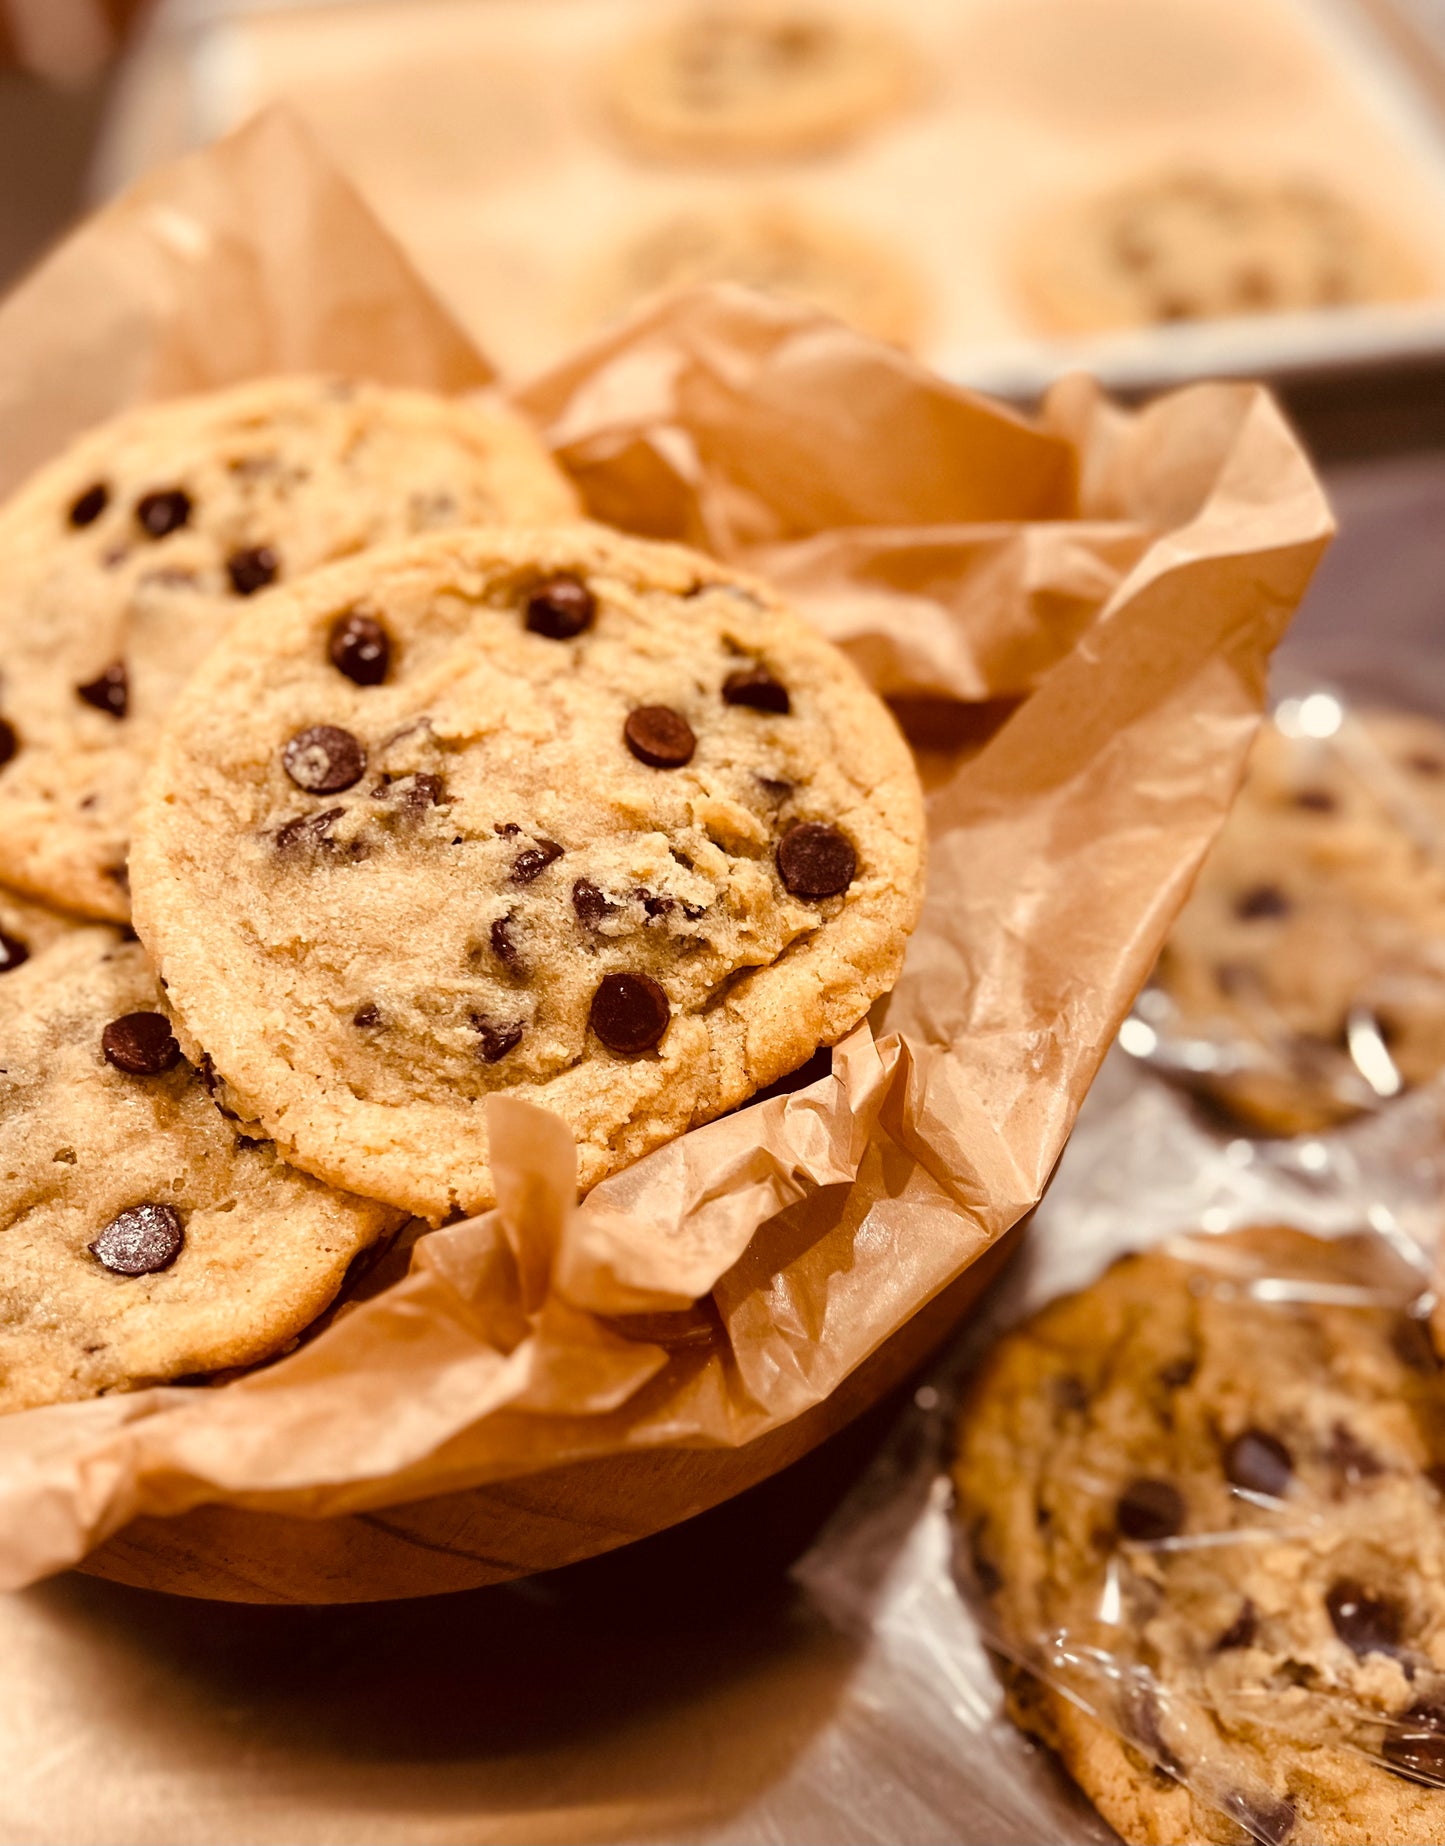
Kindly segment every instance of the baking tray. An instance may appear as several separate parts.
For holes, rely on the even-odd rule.
[[[749,171],[639,163],[610,136],[597,108],[591,73],[613,45],[657,11],[656,0],[169,0],[121,80],[96,173],[102,190],[118,187],[154,161],[211,138],[274,96],[289,94],[505,371],[530,372],[575,343],[587,320],[585,277],[620,240],[682,208],[760,196],[833,218],[901,253],[934,308],[921,356],[959,380],[1027,400],[1062,371],[1083,366],[1123,392],[1205,375],[1306,375],[1445,356],[1445,79],[1424,31],[1388,0],[910,0],[895,9],[937,76],[920,107],[836,154]],[[1419,302],[1193,323],[1085,339],[1044,339],[1024,331],[1014,279],[1018,233],[1048,209],[1142,171],[1202,165],[1241,173],[1297,173],[1335,182],[1415,250],[1431,290]],[[1064,19],[1101,22],[1133,52],[1070,72],[1089,36],[1058,40]],[[832,0],[868,12],[877,0]]]

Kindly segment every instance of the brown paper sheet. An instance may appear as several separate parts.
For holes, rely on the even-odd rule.
[[[1263,698],[1266,662],[1330,534],[1329,514],[1309,466],[1266,393],[1247,386],[1199,386],[1126,416],[1079,379],[1058,386],[1036,427],[811,314],[722,289],[658,308],[520,393],[600,518],[688,540],[777,576],[884,687],[933,701],[921,766],[929,793],[931,860],[926,908],[897,989],[835,1050],[829,1075],[692,1132],[574,1202],[575,1151],[561,1122],[512,1098],[489,1103],[498,1210],[419,1239],[404,1279],[340,1312],[320,1335],[277,1363],[216,1388],[167,1387],[0,1419],[0,1586],[20,1585],[71,1563],[133,1516],[219,1501],[315,1516],[373,1508],[629,1449],[745,1443],[816,1403],[1037,1201],[1096,1070],[1230,801]],[[325,365],[461,390],[491,376],[350,192],[285,117],[267,116],[217,148],[160,173],[78,232],[0,312],[0,416],[16,471],[121,402],[274,369]]]

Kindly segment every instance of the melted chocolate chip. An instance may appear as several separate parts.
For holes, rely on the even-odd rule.
[[[1257,1635],[1257,1613],[1253,1602],[1246,1598],[1234,1620],[1215,1643],[1215,1652],[1222,1652],[1252,1645]]]
[[[579,920],[587,929],[595,931],[613,908],[603,892],[591,881],[585,878],[580,878],[574,882],[572,890],[572,903]]]
[[[1294,1827],[1296,1814],[1293,1804],[1287,1799],[1234,1791],[1224,1796],[1221,1806],[1264,1846],[1285,1846]]]
[[[192,510],[192,500],[183,489],[152,491],[142,497],[136,508],[136,516],[142,528],[151,538],[160,539],[185,526],[189,521]]]
[[[492,950],[499,960],[509,966],[515,965],[519,952],[512,934],[513,917],[509,914],[493,921],[490,926],[489,937]]]
[[[479,1050],[481,1058],[488,1063],[498,1062],[518,1045],[523,1035],[523,1022],[496,1022],[483,1015],[474,1015],[472,1023],[479,1036]]]
[[[857,860],[853,845],[839,829],[827,823],[809,821],[794,824],[784,835],[777,847],[776,860],[782,882],[791,895],[810,901],[819,901],[839,895],[847,890],[856,874]]]
[[[512,862],[512,884],[517,885],[528,885],[567,850],[565,846],[559,846],[555,840],[538,840],[535,846],[529,846],[525,852],[520,852]]]
[[[1324,1460],[1350,1484],[1377,1477],[1386,1471],[1384,1462],[1346,1424],[1337,1421],[1333,1427],[1329,1444],[1324,1453]]]
[[[1332,1586],[1325,1598],[1327,1612],[1337,1635],[1357,1656],[1363,1657],[1373,1652],[1391,1653],[1398,1647],[1402,1628],[1402,1613],[1398,1604],[1386,1597],[1376,1596],[1354,1579],[1342,1579]]]
[[[1227,1478],[1235,1487],[1274,1498],[1282,1498],[1288,1489],[1293,1470],[1292,1456],[1285,1444],[1267,1432],[1252,1427],[1235,1436],[1225,1449],[1224,1466]]]
[[[78,529],[88,526],[101,516],[110,501],[109,487],[100,481],[82,492],[69,507],[68,518],[71,526]]]
[[[23,941],[0,930],[0,974],[12,971],[29,959],[30,951],[28,945]]]
[[[1287,897],[1276,885],[1262,884],[1241,893],[1235,902],[1235,914],[1240,920],[1249,921],[1278,918],[1289,914],[1292,907]]]
[[[1186,1515],[1186,1506],[1182,1493],[1169,1481],[1141,1476],[1127,1486],[1117,1502],[1115,1517],[1116,1530],[1125,1538],[1147,1543],[1156,1543],[1175,1536],[1182,1530]]]
[[[377,1027],[382,1023],[382,1015],[378,1006],[373,1002],[367,1002],[357,1009],[353,1016],[352,1022],[355,1027],[365,1030]]]
[[[1403,1313],[1398,1316],[1391,1333],[1392,1349],[1401,1362],[1410,1369],[1423,1375],[1432,1375],[1441,1369],[1441,1361],[1435,1350],[1425,1325],[1419,1318]]]
[[[675,769],[687,765],[695,752],[696,738],[685,718],[670,707],[659,705],[638,707],[630,713],[624,725],[624,738],[631,753],[646,765],[661,769]]]
[[[676,909],[676,900],[668,893],[654,893],[643,887],[633,889],[632,897],[642,904],[645,913],[649,920],[659,920],[669,915]]]
[[[374,686],[384,682],[390,667],[391,644],[386,630],[376,618],[353,610],[338,619],[331,629],[328,644],[328,658],[336,669],[358,686]]]
[[[1159,1370],[1158,1376],[1161,1383],[1169,1390],[1180,1390],[1191,1382],[1198,1369],[1197,1359],[1191,1355],[1186,1355],[1167,1363]]]
[[[238,550],[227,559],[226,569],[233,590],[237,595],[248,597],[271,585],[279,574],[279,559],[275,551],[266,545]]]
[[[1329,790],[1322,788],[1306,788],[1297,791],[1294,797],[1294,805],[1302,810],[1321,813],[1335,812],[1339,805],[1337,797]]]
[[[1390,1768],[1405,1779],[1431,1785],[1445,1785],[1445,1701],[1420,1700],[1400,1717],[1386,1733],[1382,1746],[1382,1754]]]
[[[19,746],[18,738],[12,724],[0,717],[0,767],[6,765],[15,755]]]
[[[529,631],[554,640],[570,640],[589,628],[595,619],[596,601],[591,591],[576,577],[559,575],[544,582],[533,591],[527,602],[525,624]]]
[[[305,816],[298,817],[283,825],[274,836],[275,850],[283,856],[296,857],[334,846],[330,836],[331,825],[345,813],[344,808],[334,807]]]
[[[128,708],[128,674],[124,661],[116,661],[107,666],[95,680],[76,687],[77,696],[85,702],[117,719],[124,719]]]
[[[725,680],[722,689],[723,700],[729,705],[746,707],[784,716],[792,710],[788,689],[770,673],[760,662],[751,667],[733,672]]]
[[[352,787],[366,770],[366,754],[358,740],[349,731],[328,725],[312,726],[296,735],[287,743],[283,752],[283,763],[289,778],[298,786],[312,793],[336,793]]]
[[[103,1265],[117,1274],[135,1276],[155,1273],[165,1269],[177,1258],[184,1240],[183,1222],[178,1211],[166,1203],[144,1202],[122,1212],[108,1224],[88,1247]]]
[[[122,1016],[108,1023],[102,1032],[101,1047],[106,1061],[119,1070],[133,1075],[152,1076],[170,1070],[180,1059],[180,1050],[169,1021],[164,1015],[151,1011],[141,1011]]]
[[[634,1056],[650,1050],[660,1042],[670,1021],[670,1005],[666,993],[656,981],[641,973],[614,973],[606,975],[594,993],[589,1016],[592,1029],[607,1048],[621,1055]]]

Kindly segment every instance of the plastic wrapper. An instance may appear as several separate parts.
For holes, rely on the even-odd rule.
[[[1221,1233],[1286,1224],[1319,1238],[1317,1262],[1233,1277],[1256,1301],[1340,1303],[1408,1318],[1423,1340],[1438,1233],[1445,1149],[1435,1094],[1420,1091],[1376,1121],[1363,1159],[1348,1132],[1289,1143],[1231,1138],[1134,1059],[1117,1050],[1103,1067],[1047,1195],[1030,1221],[1019,1253],[954,1347],[932,1372],[875,1462],[795,1572],[808,1596],[860,1649],[859,1683],[881,1689],[911,1763],[907,1838],[1031,1846],[1044,1839],[1074,1846],[1115,1837],[1051,1755],[1007,1721],[1004,1685],[1021,1669],[1052,1686],[1123,1739],[1129,1694],[1169,1711],[1169,1692],[1142,1662],[1138,1634],[1123,1611],[1112,1646],[1060,1630],[1030,1635],[1003,1631],[976,1582],[949,1477],[968,1380],[1001,1334],[1058,1297],[1089,1285],[1118,1255],[1163,1244],[1205,1259]],[[875,1798],[879,1738],[850,1706],[831,1755],[829,1795],[838,1812],[863,1816],[843,1834],[856,1842],[899,1838],[899,1826]],[[1310,1695],[1323,1724],[1336,1723],[1367,1756],[1379,1762],[1385,1726],[1324,1688]],[[1307,1497],[1284,1513],[1265,1504],[1217,1541],[1251,1542],[1274,1520],[1295,1526],[1326,1516]],[[1192,1767],[1187,1784],[1209,1805],[1227,1801],[1240,1790],[1239,1767],[1207,1759]],[[1189,1532],[1207,1561],[1211,1533]],[[1219,1806],[1220,1838],[1231,1837],[1231,1817]],[[1107,1560],[1100,1558],[1100,1592],[1107,1596]],[[1239,1264],[1220,1246],[1221,1269]],[[1235,1838],[1252,1837],[1234,1815]]]
[[[575,1201],[575,1154],[563,1123],[510,1097],[491,1100],[489,1124],[499,1208],[418,1239],[403,1277],[350,1303],[316,1336],[277,1363],[212,1388],[168,1387],[26,1412],[0,1421],[0,1584],[20,1584],[70,1563],[137,1514],[170,1514],[209,1502],[315,1518],[395,1504],[629,1451],[743,1445],[816,1405],[1031,1208],[1042,1192],[1083,1096],[1232,797],[1263,698],[1266,662],[1331,530],[1317,482],[1267,395],[1251,386],[1202,386],[1125,414],[1083,380],[1065,381],[1032,424],[811,313],[722,289],[662,305],[519,393],[598,517],[647,534],[680,537],[771,575],[891,693],[908,696],[929,803],[930,867],[926,906],[898,986],[802,1085],[693,1131]],[[487,383],[491,372],[290,117],[274,115],[151,179],[78,231],[0,311],[0,410],[12,475],[123,403],[281,368],[330,367],[457,390]]]

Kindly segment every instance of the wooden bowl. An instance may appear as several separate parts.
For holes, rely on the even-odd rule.
[[[1012,1233],[995,1245],[855,1370],[831,1396],[791,1422],[741,1449],[654,1450],[582,1463],[435,1498],[334,1519],[313,1520],[206,1505],[171,1519],[138,1518],[90,1555],[79,1569],[114,1582],[187,1596],[234,1602],[308,1604],[387,1600],[470,1589],[577,1562],[675,1525],[761,1482],[810,1451],[900,1384],[952,1330],[1000,1269],[1017,1238]]]

